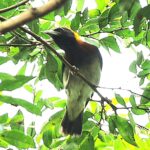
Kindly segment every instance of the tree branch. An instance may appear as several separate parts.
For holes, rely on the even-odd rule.
[[[86,34],[84,34],[80,36],[86,37],[90,37],[91,39],[91,36],[102,33],[110,33],[114,34],[116,32],[121,30],[128,29],[128,27],[124,28],[119,28],[112,31],[106,31],[100,30],[96,32],[88,34],[84,35]],[[98,40],[98,39],[97,38],[97,40]]]
[[[95,35],[103,32],[99,31],[101,30],[98,31],[93,33],[88,34],[84,35],[86,34],[80,36],[86,37],[89,37],[93,35]]]
[[[150,100],[150,98],[146,96],[135,92],[129,89],[125,89],[120,87],[116,88],[104,87],[98,86],[98,88],[110,90],[118,90],[127,91],[133,94],[144,98],[148,100]]]
[[[16,4],[6,8],[2,9],[0,9],[0,13],[3,13],[9,11],[18,7],[27,3],[29,0],[24,0]]]
[[[31,8],[28,10],[20,14],[9,19],[5,21],[0,23],[0,34],[3,34],[7,32],[17,28],[18,27],[27,23],[37,18],[41,17],[54,10],[55,10],[61,6],[62,6],[63,3],[67,1],[68,0],[49,0],[47,3],[40,7],[36,8]]]
[[[19,47],[17,46],[28,47],[38,45],[40,45],[40,43],[34,43],[34,42],[31,44],[10,44],[12,43],[6,44],[0,44],[0,46],[10,46]]]

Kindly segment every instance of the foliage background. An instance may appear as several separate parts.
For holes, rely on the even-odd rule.
[[[67,27],[79,33],[87,41],[95,45],[109,53],[115,52],[119,54],[123,45],[127,47],[129,52],[134,50],[135,56],[128,70],[134,74],[138,91],[133,91],[129,89],[106,87],[101,88],[106,91],[103,96],[110,99],[115,109],[106,103],[102,103],[99,98],[91,100],[84,114],[83,125],[83,132],[81,137],[76,137],[64,136],[60,131],[60,126],[61,120],[64,114],[66,100],[64,96],[58,97],[56,92],[54,97],[44,94],[46,91],[51,92],[53,88],[60,90],[63,88],[62,81],[62,61],[52,53],[44,46],[29,35],[19,29],[10,32],[0,36],[0,65],[3,66],[10,63],[13,67],[19,66],[19,70],[15,73],[9,74],[5,72],[5,68],[0,70],[0,147],[5,149],[9,148],[26,149],[39,149],[43,150],[54,149],[90,149],[107,149],[139,149],[144,150],[149,149],[150,145],[149,133],[150,123],[143,126],[139,125],[135,120],[135,116],[149,120],[150,90],[150,62],[149,55],[150,40],[149,21],[150,17],[149,0],[146,7],[142,8],[139,0],[100,0],[95,0],[95,8],[85,7],[87,1],[83,0],[68,0],[65,5],[58,9],[39,19],[34,20],[24,26],[44,39],[58,51],[62,56],[63,53],[48,36],[43,33],[43,31],[53,29],[57,27]],[[14,16],[26,10],[31,6],[28,2],[24,5],[3,13],[0,10],[0,16],[7,18]],[[10,0],[6,1],[2,0],[0,7],[1,10],[19,2],[19,0]],[[50,84],[48,82],[52,83],[49,89],[42,89],[41,84],[44,85]],[[28,117],[33,118],[32,124],[28,124]],[[109,97],[107,92],[111,92],[113,96]],[[142,50],[136,47],[142,44]],[[127,96],[124,96],[123,91],[128,92]],[[29,92],[31,96],[26,96],[25,92]],[[11,114],[5,109],[12,109]],[[145,55],[145,50],[149,54]],[[118,69],[118,74],[121,72]],[[38,127],[40,123],[42,126]],[[44,121],[42,118],[46,118]]]

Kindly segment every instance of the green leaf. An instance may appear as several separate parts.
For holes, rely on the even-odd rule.
[[[32,137],[34,138],[36,134],[35,127],[35,122],[32,122],[27,129],[27,134]]]
[[[10,59],[11,58],[7,57],[0,56],[0,65],[4,64],[5,63],[10,60]]]
[[[150,60],[146,59],[142,64],[142,69],[150,69]]]
[[[54,102],[53,103],[54,109],[56,107],[65,108],[66,104],[66,100],[62,99],[60,99]]]
[[[116,34],[122,38],[126,39],[131,38],[135,37],[134,36],[134,31],[133,31],[129,29],[121,29],[123,30],[119,30],[115,32]]]
[[[37,91],[35,94],[34,103],[37,103],[40,99],[43,93],[43,91],[41,90]]]
[[[109,125],[109,130],[113,135],[116,131],[116,125],[113,118],[111,117],[110,116],[108,121]]]
[[[14,79],[12,78],[5,80],[2,81],[0,85],[0,91],[6,90],[7,91],[11,91],[21,87],[26,83],[34,78],[33,76],[29,76],[17,75],[18,76],[14,76]]]
[[[130,11],[131,8],[135,1],[136,0],[127,0],[123,1],[125,0],[120,0],[118,4],[119,8],[121,13],[124,13],[126,11]]]
[[[2,44],[6,44],[7,41],[5,37],[4,36],[0,36],[0,43]],[[1,52],[6,52],[7,50],[6,51],[5,46],[1,46],[0,49]]]
[[[87,131],[91,132],[92,128],[93,128],[97,125],[92,121],[89,120],[87,121],[83,124],[83,129],[81,130],[86,131]]]
[[[76,150],[80,150],[78,145],[73,142],[71,142],[69,143],[64,146],[63,147],[64,150],[72,150],[70,149]]]
[[[150,73],[147,77],[148,80],[150,80]]]
[[[148,47],[150,48],[150,31],[148,29],[147,34],[146,42]],[[150,23],[149,24],[150,26]]]
[[[39,76],[39,80],[43,80],[47,78],[46,75],[46,64],[43,64],[40,71]]]
[[[94,140],[92,136],[87,132],[88,133],[84,132],[82,134],[82,138],[80,144],[80,150],[86,150],[84,149],[89,150],[94,150]]]
[[[143,77],[141,78],[148,76],[146,75],[150,74],[150,69],[145,69],[147,70],[143,70],[138,73],[138,77]]]
[[[56,60],[54,56],[50,55],[48,55],[47,62],[48,63],[46,63],[48,68],[47,68],[49,72],[55,72],[53,73],[57,72],[58,68],[58,65]]]
[[[119,52],[120,54],[120,49],[116,40],[113,36],[108,36],[108,37],[101,39],[100,42],[104,44],[103,45],[109,48],[110,48],[116,52]]]
[[[60,7],[60,8],[55,10],[54,13],[55,16],[58,15],[62,17],[64,17],[65,13],[64,15],[64,7]]]
[[[145,104],[149,102],[150,102],[150,84],[149,82],[146,86],[146,87],[143,93],[142,94],[143,96],[141,98],[140,104]]]
[[[32,113],[37,115],[41,115],[41,111],[40,110],[37,106],[32,104],[33,103],[30,103],[25,100],[19,98],[15,98],[8,96],[2,96],[1,94],[0,99],[0,101],[3,102],[17,106],[21,106],[27,110],[28,111]]]
[[[104,29],[110,31],[108,32],[113,32],[114,30],[118,30],[122,28],[122,26],[120,20],[116,20],[118,19],[111,21],[110,24],[110,28],[108,28]]]
[[[6,123],[8,119],[8,113],[1,115],[0,118],[0,124]]]
[[[50,148],[52,141],[52,132],[49,130],[48,130],[44,132],[43,135],[43,141],[46,147]]]
[[[24,85],[24,87],[28,92],[33,93],[34,89],[32,85]]]
[[[141,109],[135,108],[131,108],[131,111],[136,115],[143,115],[147,112],[146,111]]]
[[[76,31],[77,30],[78,30],[80,23],[80,19],[81,17],[80,16],[81,12],[77,12],[75,16],[72,20],[71,22],[71,26],[70,26],[72,30]]]
[[[87,120],[88,121],[89,118],[93,118],[94,114],[90,111],[85,111],[83,117],[83,122],[84,124]]]
[[[3,140],[1,136],[0,137],[0,147],[7,148],[8,148],[9,144],[4,140]]]
[[[46,76],[49,81],[59,90],[63,87],[61,79],[62,75],[61,76],[62,70],[62,65],[58,59],[52,55],[49,55],[47,59],[47,61],[46,65],[44,69],[44,72],[43,72]]]
[[[24,121],[24,117],[22,112],[19,110],[15,116],[11,119],[10,123],[20,123]]]
[[[124,26],[126,23],[128,19],[128,15],[127,11],[125,11],[122,16],[121,21],[122,26]]]
[[[15,77],[9,74],[0,72],[0,79],[1,81],[10,80],[15,80]]]
[[[64,12],[66,16],[68,12],[71,8],[72,4],[72,0],[69,0],[65,3],[64,8]]]
[[[62,146],[65,141],[66,143],[65,139],[60,138],[56,138],[55,140],[54,138],[50,147],[52,149],[60,147],[61,144]]]
[[[41,52],[41,49],[37,48],[33,50],[30,54],[30,56],[34,56]]]
[[[11,129],[14,129],[24,132],[24,118],[23,113],[19,110],[15,116],[11,119],[10,123]]]
[[[135,124],[135,122],[132,114],[129,110],[128,113],[128,115],[129,119],[135,133],[136,122]]]
[[[97,5],[100,11],[102,12],[103,11],[110,0],[96,0]]]
[[[54,21],[55,19],[55,12],[53,11],[49,13],[42,18],[45,19],[49,21],[50,21]],[[49,26],[50,26],[50,22],[49,22]]]
[[[129,99],[132,106],[132,107],[136,107],[137,106],[136,103],[135,98],[132,94]]]
[[[104,28],[108,23],[108,18],[110,10],[111,9],[107,9],[100,15],[99,20],[99,26],[100,28]]]
[[[82,31],[88,31],[86,30],[91,31],[93,30],[94,31],[98,29],[99,31],[99,25],[98,27],[99,22],[99,18],[91,18],[93,19],[89,19],[83,26],[80,30],[82,29]]]
[[[98,9],[91,9],[93,10],[89,10],[88,13],[89,18],[97,18],[95,17],[100,16],[100,10]]]
[[[34,20],[29,22],[28,25],[32,32],[39,33],[39,20],[38,19],[34,19]]]
[[[144,81],[145,81],[145,77],[143,77],[142,79],[141,77],[139,84],[140,86],[143,85]]]
[[[134,26],[134,30],[136,35],[138,35],[140,31],[140,27],[142,23],[144,16],[148,21],[150,18],[150,14],[149,16],[150,12],[150,5],[148,5],[145,7],[140,9],[137,14],[134,20],[134,24],[133,22]]]
[[[18,148],[26,149],[29,148],[35,148],[35,144],[33,139],[29,136],[26,135],[22,132],[16,130],[12,130],[10,131],[6,131],[1,134],[1,135],[5,141],[12,145],[17,147]]]
[[[136,64],[137,66],[137,61],[133,61],[130,65],[129,68],[130,72],[137,73],[137,69]]]
[[[114,119],[117,128],[119,132],[123,138],[124,140],[133,145],[137,146],[137,145],[134,138],[134,131],[130,123],[125,119],[118,116],[113,116],[113,121]]]
[[[76,0],[77,2],[77,9],[76,7],[77,11],[82,11],[82,9],[84,5],[85,0]]]
[[[53,139],[59,137],[60,135],[60,128],[62,119],[64,115],[64,111],[66,110],[59,110],[59,111],[52,115],[49,120],[48,123],[45,124],[41,131],[42,134],[46,131],[50,130],[52,133],[51,132],[52,136]]]
[[[119,94],[115,94],[116,99],[118,103],[126,107],[126,104],[124,100]]]
[[[80,18],[81,24],[85,24],[88,19],[88,8],[85,8],[83,12],[82,13],[81,20]]]
[[[109,21],[113,21],[117,18],[121,18],[122,17],[121,8],[120,10],[119,5],[113,5],[110,10],[109,13],[109,18],[108,16]]]
[[[20,69],[17,74],[18,75],[25,75],[26,68],[27,66],[27,61]]]
[[[92,102],[92,101],[88,104],[90,104],[90,110],[93,114],[98,113],[99,113],[100,110],[99,107],[98,103]]]
[[[62,18],[60,22],[59,23],[60,26],[64,26],[69,28],[71,24],[71,21],[67,18]]]
[[[134,20],[138,12],[141,8],[141,6],[139,2],[140,1],[135,1],[134,4],[133,4],[129,14],[130,19],[133,20]]]
[[[94,150],[94,140],[92,135],[90,135],[92,134],[86,131],[84,131],[80,137],[73,137],[67,140],[68,143],[64,146],[66,147],[62,147],[66,150],[74,149],[77,150],[86,150],[84,149],[89,150]]]
[[[10,50],[8,54],[8,56],[11,56],[12,57],[18,54],[20,51],[18,47],[12,47],[11,45]]]
[[[142,52],[138,52],[137,55],[137,64],[139,67],[142,63],[144,59],[143,52],[141,51]]]

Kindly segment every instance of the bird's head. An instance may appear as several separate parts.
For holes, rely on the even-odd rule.
[[[79,35],[76,33],[67,28],[57,28],[51,31],[46,31],[45,33],[52,37],[55,42],[61,49],[66,50],[72,48],[73,44],[75,46],[78,42],[79,44],[80,39]]]

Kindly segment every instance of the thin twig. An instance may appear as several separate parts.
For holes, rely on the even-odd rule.
[[[27,3],[29,0],[26,0],[19,2],[16,4],[6,8],[2,9],[0,9],[0,13],[3,13],[9,11],[18,7]]]
[[[102,33],[110,33],[114,34],[116,32],[121,30],[128,29],[128,27],[124,28],[119,28],[112,31],[108,31],[100,30],[96,32],[88,34],[84,34],[80,36],[86,37],[90,37],[91,39],[91,36]],[[98,40],[98,39],[97,38],[97,40]]]
[[[150,132],[150,129],[147,128],[143,126],[136,123],[136,124],[138,127]]]
[[[115,105],[114,111],[118,111],[116,110],[121,109],[119,110],[123,109],[121,110],[126,109],[128,110],[133,109],[138,109],[146,111],[148,114],[150,111],[150,109],[148,108],[142,108],[141,105],[139,105],[135,107],[130,106],[132,107],[116,107]],[[102,107],[102,109],[104,108],[104,104],[102,104],[102,101],[90,99],[89,101],[96,102],[96,103],[100,103]],[[102,111],[103,111],[104,110],[102,110]],[[101,115],[102,115],[102,114],[101,113]]]
[[[16,31],[12,31],[12,34],[15,35],[24,41],[28,43],[32,43],[32,41],[26,38],[22,35]]]
[[[133,109],[137,109],[135,108],[143,110],[147,112],[149,112],[150,111],[149,108],[141,108],[138,106],[136,107],[117,107],[117,109],[128,109],[126,110]]]
[[[36,43],[28,44],[13,44],[9,43],[11,44],[0,44],[0,46],[10,46],[19,47],[17,46],[21,47],[20,46],[24,47],[28,47],[38,45],[40,45],[40,43]]]
[[[135,92],[129,89],[125,89],[120,87],[116,88],[106,87],[98,86],[97,88],[105,89],[110,90],[118,90],[127,91],[133,94],[144,98],[148,100],[150,100],[150,98],[146,96]]]
[[[92,33],[88,34],[84,35],[86,34],[82,35],[80,36],[87,37],[101,33],[103,32],[100,31],[99,31]]]

